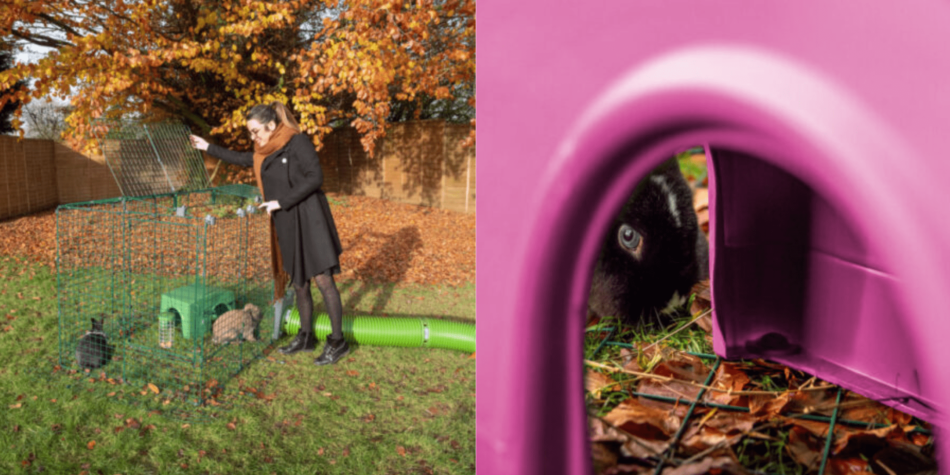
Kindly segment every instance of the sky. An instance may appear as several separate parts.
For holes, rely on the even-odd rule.
[[[28,63],[36,62],[53,49],[27,44],[24,51],[18,52],[15,56],[15,60],[19,62]],[[66,105],[69,101],[56,98],[50,98],[54,104]],[[24,122],[21,127],[25,135],[29,136],[29,125]]]

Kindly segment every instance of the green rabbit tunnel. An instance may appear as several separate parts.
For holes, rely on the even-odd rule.
[[[343,316],[343,336],[347,341],[371,346],[420,347],[438,348],[471,352],[476,352],[475,325],[437,319],[396,317],[388,318],[369,316]],[[325,339],[332,331],[327,313],[315,314],[314,323],[315,336],[319,339]],[[284,320],[284,329],[288,334],[296,335],[300,327],[299,312],[294,306]]]

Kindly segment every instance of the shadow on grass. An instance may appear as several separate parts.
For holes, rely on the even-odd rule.
[[[392,296],[394,286],[381,283],[382,279],[388,282],[398,282],[402,281],[411,265],[413,254],[423,247],[420,232],[416,226],[408,226],[401,229],[394,234],[386,236],[386,241],[373,256],[364,262],[355,272],[358,280],[346,282],[339,286],[346,288],[346,301],[343,308],[357,308],[369,294],[377,294],[369,312],[375,314],[382,312],[387,305]],[[359,243],[364,237],[364,233],[357,235],[354,241]]]

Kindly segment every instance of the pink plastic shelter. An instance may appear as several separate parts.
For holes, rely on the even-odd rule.
[[[944,427],[950,405],[950,325],[940,302],[950,286],[950,159],[944,157],[950,125],[950,44],[947,40],[950,8],[948,1],[896,2],[617,1],[583,3],[485,0],[479,4],[478,63],[480,185],[478,234],[478,359],[477,469],[485,474],[586,473],[590,471],[582,388],[582,326],[591,271],[602,233],[625,197],[625,192],[663,159],[690,146],[706,145],[712,163],[711,204],[711,263],[716,352],[726,357],[762,355],[812,373]],[[791,343],[787,348],[770,347],[768,334],[780,334]],[[948,438],[938,438],[942,455],[950,448]]]

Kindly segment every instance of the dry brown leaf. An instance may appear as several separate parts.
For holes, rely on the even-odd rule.
[[[905,474],[924,474],[937,472],[937,467],[933,458],[922,454],[920,447],[911,444],[899,443],[894,443],[875,454],[871,460],[871,466],[878,468],[885,467],[896,473]]]
[[[751,381],[738,363],[724,362],[720,364],[715,377],[710,385],[714,388],[720,389],[722,391],[708,391],[704,394],[703,401],[736,406],[745,406],[745,396],[733,394],[731,393],[744,390]]]
[[[624,443],[621,450],[623,454],[629,457],[644,458],[655,457],[665,452],[670,446],[670,439],[657,440],[653,439],[646,439],[636,436],[629,436],[627,442]]]
[[[824,391],[801,391],[794,393],[786,409],[789,413],[814,414],[831,415],[835,407],[837,389],[832,388]]]
[[[673,468],[664,469],[662,475],[703,475],[711,473],[730,474],[743,474],[748,472],[732,458],[734,457],[726,456],[710,456],[702,459],[694,463]]]
[[[663,381],[651,379],[646,379],[641,381],[637,388],[638,393],[646,395],[659,396],[690,401],[694,400],[702,389],[700,387],[680,381]],[[673,414],[679,417],[684,417],[689,408],[689,402],[685,402],[677,403],[658,400],[652,398],[640,397],[639,402],[644,406],[666,411],[672,411]]]
[[[345,206],[331,205],[334,218],[345,251],[341,256],[342,280],[355,278],[375,282],[398,282],[458,286],[475,281],[476,215],[359,196],[341,196],[330,192],[328,196],[345,202]],[[55,211],[46,211],[0,224],[0,235],[16,239],[0,239],[0,255],[23,255],[32,261],[55,267],[56,249],[56,232]]]
[[[673,358],[660,364],[655,368],[654,373],[661,376],[666,376],[674,378],[678,380],[688,381],[696,383],[700,383],[704,381],[708,374],[708,370],[699,357],[683,353],[679,353]]]
[[[709,427],[705,425],[692,424],[684,433],[680,445],[691,453],[698,453],[709,448],[725,442],[729,440],[730,436],[715,427]]]
[[[158,394],[160,391],[158,387],[154,384],[152,383],[148,383],[147,386],[149,390],[156,394]]]
[[[589,434],[591,442],[618,442],[622,443],[628,440],[627,436],[623,434],[615,428],[609,425],[599,418],[593,417],[589,417]]]
[[[693,191],[694,210],[698,212],[699,211],[708,208],[709,204],[709,195],[708,188],[698,188]]]
[[[697,283],[692,287],[690,293],[697,295],[690,308],[691,314],[698,315],[705,312],[711,308],[711,297],[710,282],[708,278]],[[696,324],[710,335],[712,331],[712,315],[711,312],[698,319]]]
[[[771,362],[762,358],[759,358],[751,360],[755,365],[755,369],[765,368],[773,370],[777,373],[784,373],[790,369],[788,367],[781,364]]]
[[[864,430],[848,428],[839,432],[836,427],[833,452],[836,456],[837,454],[860,453],[869,453],[869,449],[874,451],[872,453],[882,449],[889,445],[889,441],[899,442],[904,443],[906,439],[904,432],[898,425],[895,424],[890,426],[878,429],[870,430]]]
[[[791,425],[799,428],[815,437],[824,439],[828,431],[829,426],[829,422],[816,421],[790,417],[785,419],[786,422]],[[836,425],[836,434],[843,430],[841,425]]]
[[[673,378],[673,382],[654,379],[643,379],[636,390],[640,393],[692,401],[698,396],[701,389],[700,384],[707,378],[708,370],[698,357],[680,353],[676,354],[673,358],[658,364],[654,369],[653,373],[662,376]],[[676,415],[682,417],[687,409],[687,405],[666,402],[643,398],[640,402],[647,406],[665,409],[670,409],[676,407]]]
[[[711,336],[713,327],[712,314],[711,312],[702,316],[696,321],[696,325]],[[693,302],[690,310],[693,315],[696,315],[705,312],[710,308],[711,308],[708,303],[705,307],[698,300]]]
[[[600,394],[602,390],[619,391],[620,389],[620,385],[615,383],[615,381],[607,375],[602,373],[587,369],[585,376],[585,387],[586,391],[592,394],[595,398],[600,399]]]
[[[665,440],[679,428],[681,420],[668,411],[643,405],[638,400],[630,398],[624,401],[603,417],[604,421],[624,431],[630,435],[650,440]]]
[[[915,433],[910,435],[910,438],[913,443],[918,446],[923,446],[929,443],[931,439],[931,437],[927,435],[920,433]]]
[[[871,474],[873,473],[868,462],[860,458],[850,458],[846,459],[830,458],[828,462],[829,471],[834,474]]]
[[[752,395],[748,397],[748,406],[752,415],[758,416],[758,418],[764,420],[779,415],[788,403],[791,398],[791,392],[785,392],[776,396],[764,395]]]
[[[636,342],[637,349],[633,351],[625,348],[621,349],[623,368],[626,370],[638,372],[651,370],[658,363],[671,358],[675,351],[662,345],[651,345],[646,342]]]
[[[903,426],[911,423],[913,418],[911,415],[902,412],[890,407],[883,407],[887,412],[887,419],[895,423]]]
[[[708,238],[709,232],[709,215],[708,192],[708,188],[696,188],[693,193],[694,209],[696,213],[699,227]]]
[[[754,425],[758,419],[746,413],[719,410],[704,419],[702,424],[694,423],[685,431],[682,442],[682,446],[689,449],[690,453],[697,453],[721,443],[729,441],[732,445],[742,440],[740,436],[751,432]]]
[[[911,417],[882,404],[850,391],[845,393],[840,404],[838,416],[840,419],[853,420],[872,423],[890,423],[904,421],[911,423]],[[834,402],[833,400],[827,403],[833,406]],[[891,414],[895,416],[895,419],[890,419]]]
[[[810,470],[816,470],[819,466],[823,451],[822,439],[816,438],[805,429],[799,426],[794,426],[790,429],[786,449],[791,457],[797,462]]]
[[[594,442],[591,444],[592,454],[592,462],[594,470],[594,473],[602,473],[607,469],[616,465],[619,458],[617,452],[606,444],[599,442]]]
[[[713,428],[727,435],[732,436],[750,432],[758,419],[750,414],[723,410],[718,412],[712,417],[705,421],[704,427]]]

